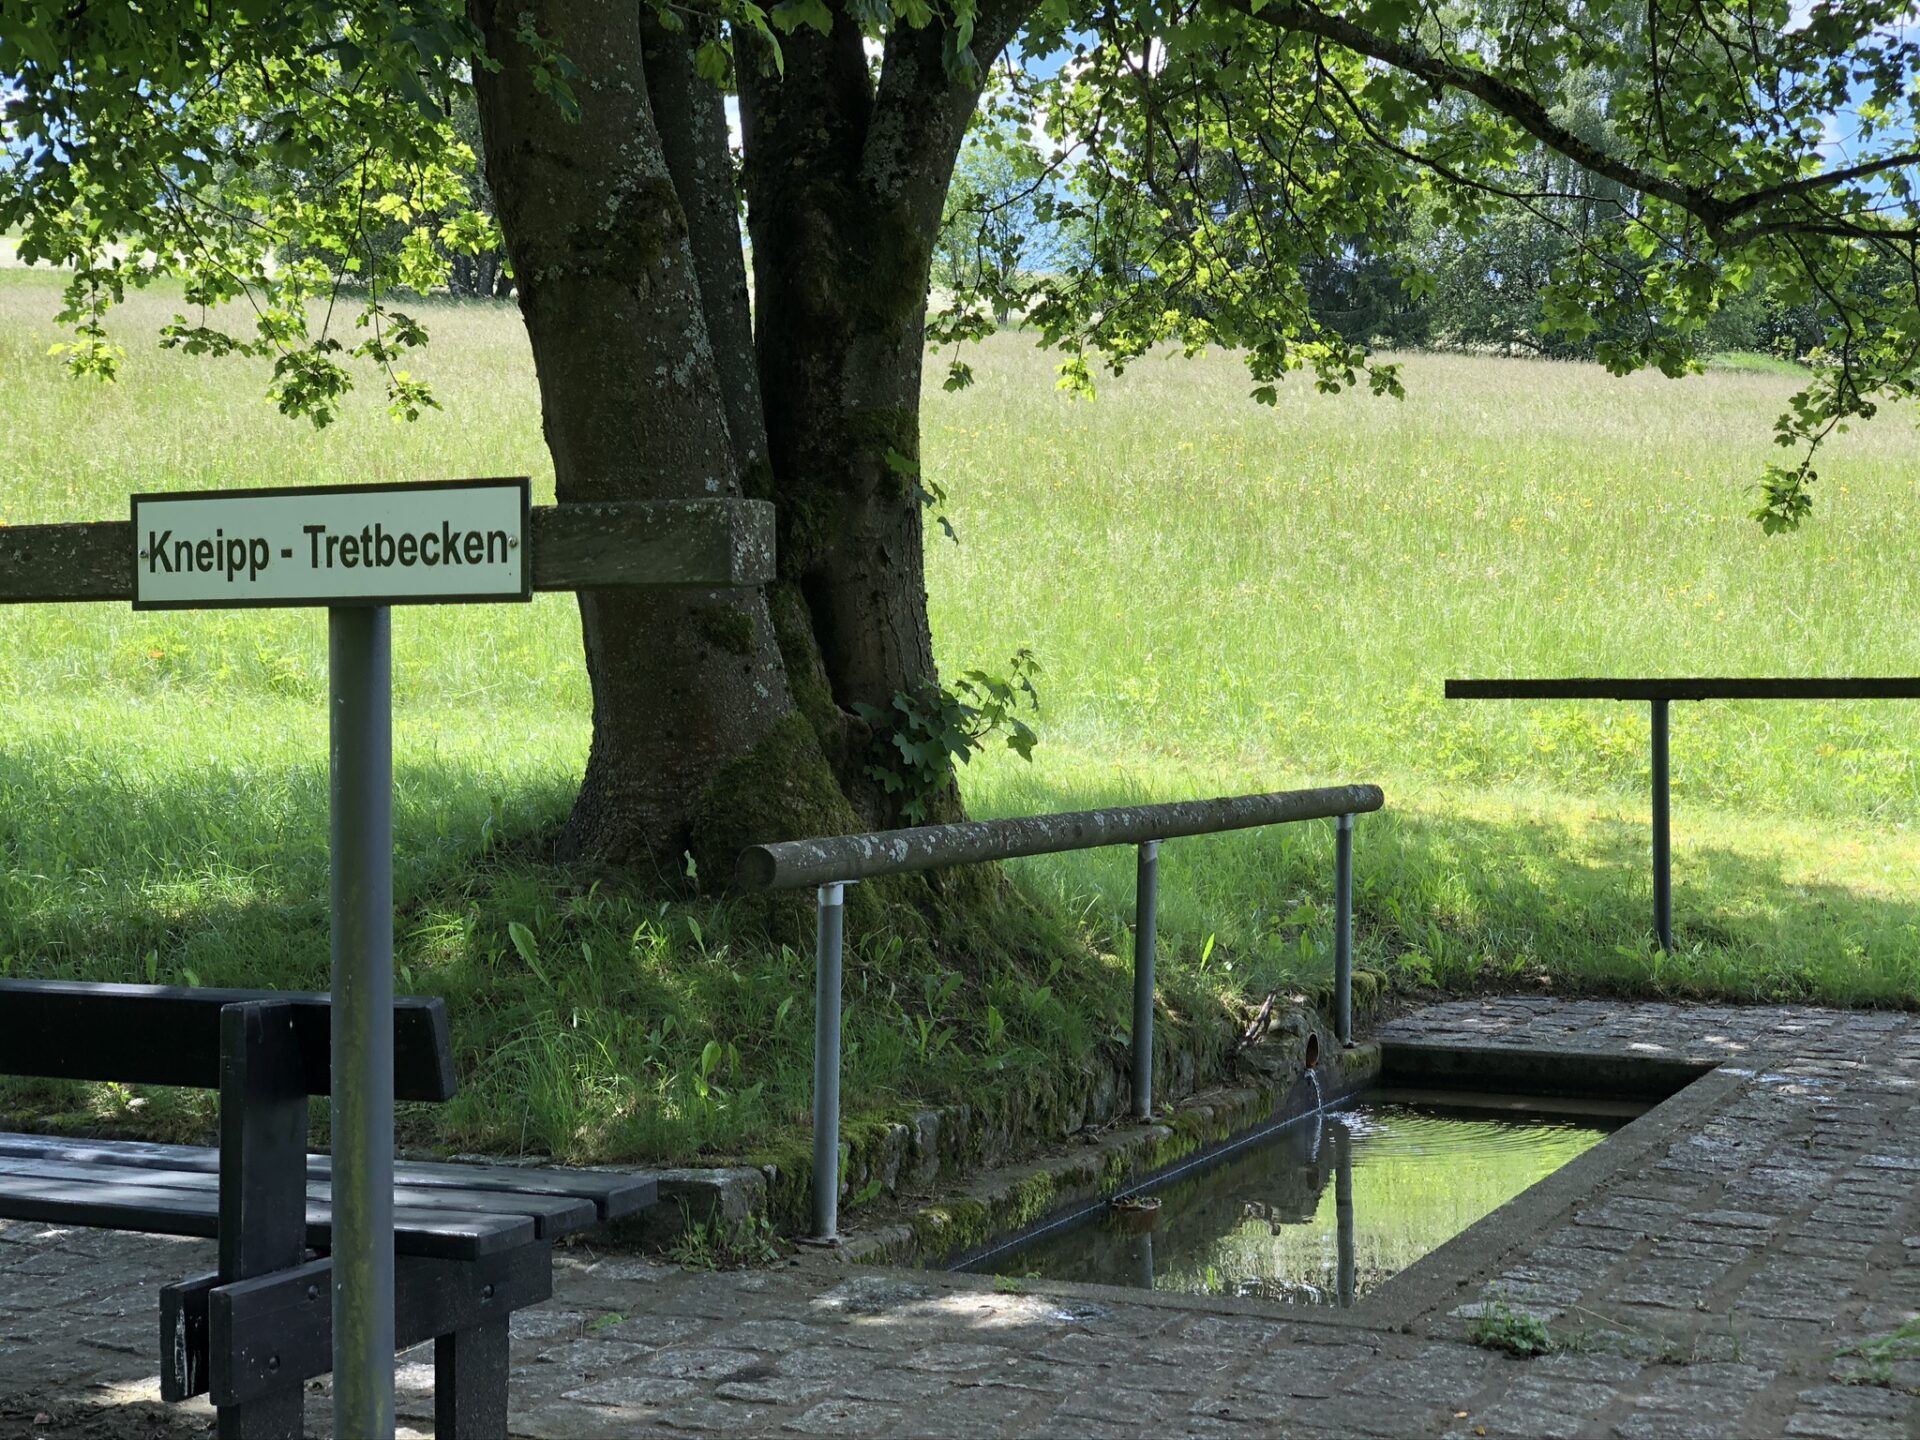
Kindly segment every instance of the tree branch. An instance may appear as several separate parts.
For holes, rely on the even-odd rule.
[[[1555,121],[1538,97],[1503,78],[1435,54],[1420,44],[1377,35],[1340,16],[1330,15],[1299,0],[1274,0],[1256,9],[1253,0],[1224,0],[1229,8],[1282,31],[1313,35],[1437,85],[1472,95],[1543,143],[1576,161],[1592,173],[1698,213],[1698,207],[1710,199],[1705,193],[1629,163],[1577,135]]]
[[[1272,0],[1257,7],[1254,0],[1223,0],[1230,9],[1281,31],[1315,36],[1439,86],[1472,96],[1543,144],[1568,157],[1592,173],[1678,207],[1697,217],[1717,243],[1728,239],[1727,222],[1760,209],[1920,161],[1920,153],[1904,153],[1813,176],[1798,177],[1726,197],[1709,188],[1689,185],[1632,163],[1583,138],[1556,121],[1539,98],[1508,79],[1440,55],[1418,43],[1376,34],[1341,16],[1329,14],[1302,0]],[[1732,235],[1734,242],[1779,232],[1835,233],[1831,216],[1797,220],[1786,217]]]
[[[680,32],[668,31],[648,7],[641,7],[640,24],[647,89],[667,168],[688,221],[688,237],[739,473],[750,494],[758,494],[767,468],[768,445],[753,343],[750,295],[745,270],[736,186],[722,91],[696,74],[694,50],[718,23],[700,16],[687,21]]]

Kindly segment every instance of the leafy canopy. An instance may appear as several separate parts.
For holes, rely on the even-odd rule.
[[[949,85],[980,81],[974,26],[988,6],[1024,22],[988,87],[980,130],[1019,225],[999,228],[974,195],[971,222],[996,262],[951,266],[952,303],[930,328],[937,342],[977,337],[1018,312],[1064,353],[1062,385],[1091,392],[1096,366],[1122,367],[1157,345],[1236,347],[1247,359],[1255,398],[1271,402],[1281,376],[1304,368],[1322,387],[1398,391],[1395,368],[1314,319],[1304,275],[1364,244],[1416,295],[1427,282],[1417,245],[1392,252],[1411,215],[1466,235],[1528,211],[1567,233],[1542,294],[1543,324],[1587,344],[1614,371],[1692,369],[1715,314],[1756,297],[1814,313],[1823,332],[1810,381],[1777,424],[1792,459],[1769,467],[1758,516],[1772,530],[1806,515],[1819,442],[1889,400],[1914,398],[1920,333],[1920,219],[1915,212],[1915,49],[1903,0],[1259,0],[1254,0],[657,0],[666,28],[696,34],[699,73],[730,88],[740,46],[777,67],[782,39],[850,24],[874,40],[897,27],[941,30]],[[109,378],[121,357],[104,319],[129,286],[178,275],[187,303],[161,340],[197,352],[270,356],[277,403],[324,424],[353,382],[353,361],[376,367],[398,416],[433,405],[431,390],[404,366],[426,331],[392,301],[442,285],[451,258],[499,243],[473,192],[474,156],[449,116],[488,48],[464,7],[449,0],[247,0],[213,9],[183,0],[89,7],[27,0],[0,6],[1,227],[17,228],[22,255],[69,266],[67,365]],[[555,104],[570,108],[572,69],[527,13],[500,42],[528,44]],[[1009,262],[1016,235],[1057,237],[1043,273]]]
[[[138,6],[0,6],[0,65],[10,76],[6,150],[0,154],[0,226],[18,226],[20,256],[71,267],[65,313],[75,338],[62,348],[72,370],[111,379],[124,353],[109,337],[105,314],[128,290],[166,274],[183,278],[186,310],[163,329],[162,343],[194,353],[259,355],[273,358],[272,396],[284,411],[327,423],[352,381],[346,361],[358,358],[380,369],[394,413],[411,417],[433,402],[427,386],[403,367],[405,354],[427,338],[415,319],[389,304],[398,290],[424,292],[444,282],[448,255],[495,244],[490,221],[474,208],[468,186],[474,160],[446,116],[448,89],[477,53],[475,37],[453,6],[252,0],[221,9],[216,24],[202,5],[160,0]],[[342,301],[360,337],[348,342],[336,334]],[[395,227],[401,243],[376,246],[371,232]],[[247,319],[218,313],[234,303]]]
[[[934,325],[940,339],[984,334],[996,313],[1021,310],[1066,352],[1062,386],[1090,392],[1096,362],[1118,369],[1160,344],[1233,346],[1246,356],[1256,399],[1272,403],[1280,376],[1304,368],[1325,389],[1399,390],[1395,368],[1314,318],[1304,276],[1360,248],[1384,254],[1415,297],[1431,282],[1431,254],[1392,243],[1424,226],[1472,237],[1527,213],[1567,241],[1541,296],[1543,328],[1586,345],[1616,374],[1651,367],[1675,376],[1698,366],[1716,314],[1761,295],[1780,307],[1812,307],[1823,332],[1808,384],[1777,423],[1777,438],[1794,458],[1768,467],[1757,517],[1771,530],[1793,526],[1808,512],[1818,443],[1887,400],[1914,398],[1920,327],[1920,220],[1915,211],[1915,59],[1905,0],[1795,5],[1788,0],[1597,0],[1414,4],[1411,0],[1160,0],[1083,16],[1066,0],[1047,0],[1023,32],[1021,62],[1003,69],[989,104],[999,127],[1026,135],[1024,202],[1082,236],[1072,263],[1045,274],[984,272]]]
[[[462,133],[463,93],[478,68],[496,66],[487,45],[524,44],[535,56],[535,83],[570,113],[577,70],[537,26],[532,9],[513,13],[508,34],[483,35],[460,0],[247,0],[211,8],[201,0],[143,0],[137,5],[70,5],[57,0],[7,0],[0,11],[0,230],[18,229],[20,257],[70,269],[63,319],[74,333],[59,349],[73,372],[111,380],[125,352],[110,338],[105,316],[127,291],[167,275],[182,279],[187,310],[165,327],[161,343],[194,353],[257,355],[274,361],[270,393],[284,412],[327,424],[354,383],[351,361],[369,362],[383,377],[392,413],[410,420],[435,403],[429,386],[402,365],[428,337],[419,321],[390,304],[399,293],[425,294],[445,284],[452,258],[499,248],[498,228],[476,195],[477,157]],[[709,82],[731,84],[734,38],[750,34],[777,67],[780,36],[834,21],[823,0],[716,0],[697,8],[657,0],[655,11],[668,31],[686,32],[689,16],[706,16],[694,60]],[[969,67],[973,0],[950,0],[937,16],[927,0],[858,0],[858,23],[877,36],[888,23],[943,24],[951,64]],[[349,313],[357,341],[338,338]]]

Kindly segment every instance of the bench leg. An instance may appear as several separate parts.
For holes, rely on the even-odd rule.
[[[300,1440],[304,1432],[304,1390],[297,1382],[289,1388],[237,1405],[222,1406],[217,1411],[217,1440]]]
[[[223,1284],[293,1269],[303,1263],[306,1234],[306,1150],[308,1107],[291,1006],[280,1002],[247,1002],[224,1006],[221,1016],[219,1223],[219,1279]],[[300,1376],[289,1376],[289,1383],[238,1404],[218,1407],[217,1433],[221,1440],[300,1440],[303,1434],[304,1392]],[[234,1338],[224,1334],[214,1337],[223,1348]]]
[[[509,1319],[504,1316],[495,1321],[435,1338],[435,1440],[506,1440],[509,1366]]]

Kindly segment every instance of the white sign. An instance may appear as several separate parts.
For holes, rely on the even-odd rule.
[[[515,601],[530,598],[529,481],[522,478],[391,485],[134,495],[132,501],[135,560],[134,609]]]

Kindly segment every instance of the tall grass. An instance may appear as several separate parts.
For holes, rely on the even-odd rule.
[[[1915,537],[1920,445],[1896,417],[1843,437],[1825,464],[1818,518],[1804,535],[1767,541],[1743,515],[1791,374],[1731,369],[1681,383],[1609,380],[1589,366],[1410,356],[1404,404],[1283,388],[1278,408],[1255,407],[1231,358],[1143,363],[1090,406],[1054,393],[1047,359],[1011,335],[977,356],[975,389],[926,396],[926,468],[946,488],[959,543],[933,542],[930,583],[938,643],[949,664],[994,663],[1024,645],[1045,665],[1042,745],[1033,764],[988,754],[965,777],[974,809],[993,814],[1362,778],[1387,786],[1389,811],[1362,821],[1358,851],[1362,961],[1405,981],[1909,1003],[1920,997],[1920,712],[1898,704],[1698,705],[1674,718],[1679,955],[1648,946],[1644,811],[1646,717],[1637,706],[1444,703],[1439,682],[1450,674],[1917,672]],[[535,861],[526,842],[563,816],[586,753],[588,704],[572,604],[548,595],[530,605],[401,609],[395,620],[400,983],[451,999],[468,1093],[444,1115],[414,1117],[423,1138],[585,1158],[741,1150],[803,1119],[808,1085],[809,959],[767,944],[712,898],[668,901]],[[120,605],[0,609],[0,972],[313,986],[325,981],[324,624],[317,611],[133,614]],[[447,413],[398,426],[368,394],[324,432],[276,416],[253,366],[195,361],[147,347],[167,299],[135,300],[120,384],[74,385],[47,356],[55,291],[46,275],[0,269],[0,523],[118,517],[133,490],[527,473],[552,493],[531,367],[517,317],[495,305],[424,304],[436,342],[426,361]],[[1020,864],[1021,885],[1083,934],[1088,957],[1071,976],[963,976],[872,935],[853,967],[848,1097],[871,1109],[1040,1077],[1124,1021],[1131,864],[1099,852]],[[1187,1017],[1225,1024],[1224,1000],[1325,981],[1331,841],[1323,825],[1168,845],[1162,914],[1169,998]],[[144,1123],[187,1130],[205,1121],[193,1101],[156,1096]],[[53,1088],[34,1092],[41,1107],[124,1103]]]
[[[1516,983],[1911,1004],[1920,991],[1920,706],[1910,702],[1740,702],[1677,707],[1673,722],[1680,954],[1665,957],[1649,946],[1646,707],[1603,703],[1444,701],[1447,676],[1920,674],[1920,452],[1909,415],[1893,414],[1838,439],[1824,459],[1817,517],[1800,535],[1767,538],[1748,517],[1775,416],[1799,380],[1774,366],[1615,381],[1591,366],[1475,357],[1407,356],[1404,403],[1283,388],[1277,408],[1253,406],[1232,356],[1146,361],[1087,404],[1051,392],[1046,355],[1007,339],[972,390],[930,401],[926,447],[960,540],[931,548],[935,624],[950,660],[986,661],[1029,645],[1046,665],[1044,743],[1033,767],[993,756],[970,779],[975,808],[1002,814],[1058,803],[1372,779],[1388,788],[1389,814],[1362,824],[1358,863],[1367,936],[1377,962],[1441,984]],[[1256,987],[1326,963],[1284,919],[1325,888],[1326,850],[1292,868],[1292,891],[1272,871],[1290,842],[1247,839],[1168,848],[1163,867],[1193,851],[1191,882],[1170,881],[1161,919],[1186,951],[1238,952]],[[1118,920],[1130,906],[1130,870],[1120,858],[1093,855],[1026,866],[1031,882]]]
[[[949,488],[959,544],[932,547],[936,623],[951,655],[992,658],[1027,643],[1049,668],[1047,741],[1112,757],[1258,765],[1277,776],[1335,778],[1363,772],[1417,775],[1473,786],[1516,783],[1610,796],[1638,788],[1646,772],[1646,716],[1639,706],[1444,701],[1443,678],[1476,675],[1917,674],[1920,663],[1920,452],[1908,417],[1894,416],[1838,441],[1823,463],[1817,519],[1796,537],[1767,538],[1747,516],[1791,377],[1749,373],[1612,381],[1592,366],[1484,358],[1410,356],[1405,403],[1323,395],[1289,385],[1273,411],[1248,403],[1232,357],[1146,362],[1088,404],[1050,393],[1044,356],[1008,342],[973,390],[931,404],[928,467]],[[1683,707],[1673,723],[1681,800],[1769,813],[1911,822],[1920,811],[1920,709],[1906,702],[1754,703]]]

